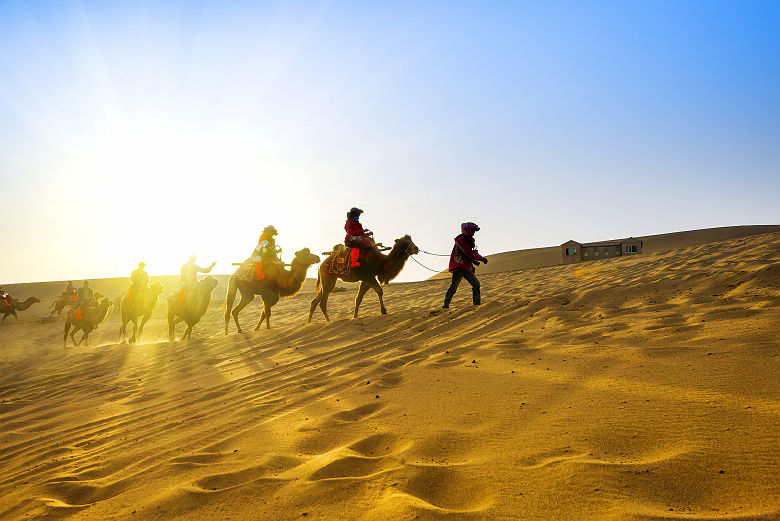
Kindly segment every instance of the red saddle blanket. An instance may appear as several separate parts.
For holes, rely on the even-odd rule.
[[[351,268],[351,248],[347,246],[342,246],[335,251],[329,266],[328,273],[335,276],[342,275],[349,275]]]

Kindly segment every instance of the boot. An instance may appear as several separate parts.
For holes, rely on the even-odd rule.
[[[481,304],[481,297],[480,290],[478,289],[474,289],[473,292],[473,303],[476,307],[477,306]]]

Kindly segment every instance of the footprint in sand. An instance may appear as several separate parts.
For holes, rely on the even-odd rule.
[[[195,486],[206,491],[219,491],[242,486],[261,479],[270,478],[277,479],[277,475],[301,464],[302,460],[294,457],[277,456],[270,459],[263,464],[233,472],[216,474],[204,477],[195,482]]]

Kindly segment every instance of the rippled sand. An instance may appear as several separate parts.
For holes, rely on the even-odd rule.
[[[447,280],[388,285],[385,292],[389,316],[379,316],[375,295],[367,295],[359,320],[349,319],[356,286],[331,296],[329,326],[319,314],[312,325],[305,324],[312,287],[274,307],[271,330],[224,336],[220,307],[225,286],[218,288],[209,311],[187,343],[166,343],[165,303],[160,303],[140,345],[117,345],[118,317],[113,315],[92,335],[92,346],[62,348],[62,321],[41,322],[47,301],[0,325],[0,519],[151,519],[462,519],[485,520],[777,519],[780,514],[780,377],[780,232],[641,256],[481,276],[484,305],[474,310],[464,283],[448,312],[440,309]],[[258,301],[242,313],[242,323],[251,330],[260,313]],[[35,285],[26,285],[21,298],[35,293]]]

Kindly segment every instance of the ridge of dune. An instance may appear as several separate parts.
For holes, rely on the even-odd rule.
[[[718,227],[641,236],[635,237],[643,241],[643,253],[647,254],[689,247],[702,244],[780,231],[780,225],[744,225],[738,226]],[[489,255],[490,263],[480,268],[480,273],[485,274],[552,266],[561,264],[561,251],[560,244],[554,246],[508,251]],[[438,279],[449,278],[448,270],[444,270],[428,279]],[[606,239],[598,242],[609,242],[619,239]],[[572,239],[577,240],[582,238],[570,237],[564,240]]]
[[[190,341],[166,343],[165,304],[158,305],[141,345],[116,344],[118,319],[112,314],[91,337],[91,346],[61,348],[62,322],[40,322],[48,301],[0,324],[0,494],[1,519],[356,519],[489,520],[777,519],[780,514],[780,398],[778,332],[780,328],[780,231],[635,256],[503,273],[480,273],[485,304],[473,309],[466,287],[457,294],[449,311],[439,309],[448,281],[433,280],[387,286],[384,297],[390,315],[380,317],[375,295],[366,296],[359,319],[350,319],[356,286],[330,296],[331,325],[318,315],[306,325],[312,286],[275,306],[271,329],[223,336],[221,285]],[[258,301],[242,313],[242,324],[249,327],[260,318]]]

